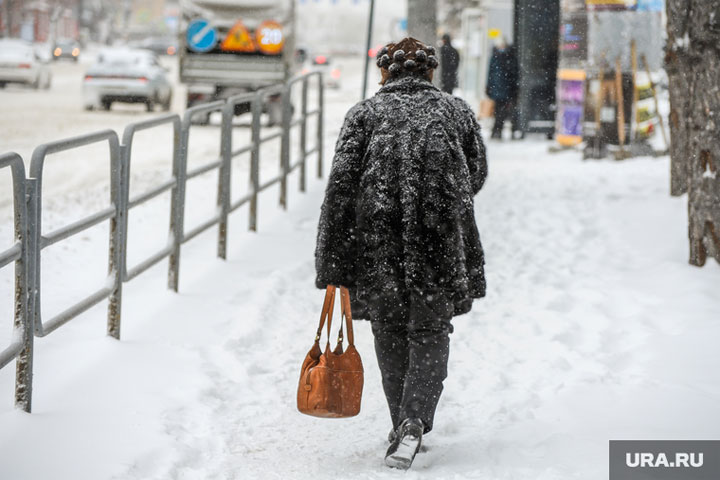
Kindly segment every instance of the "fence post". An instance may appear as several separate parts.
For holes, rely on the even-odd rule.
[[[324,106],[324,86],[322,74],[317,74],[318,84],[318,113],[317,136],[318,160],[318,178],[323,178],[323,151],[324,147],[323,140]]]
[[[15,298],[14,329],[23,331],[23,347],[16,360],[15,406],[27,412],[31,413],[32,395],[32,390],[34,335],[32,320],[29,316],[28,305],[28,250],[27,239],[29,235],[28,231],[26,195],[22,186],[20,191],[15,193],[15,210],[23,212],[22,218],[25,224],[20,223],[18,214],[15,215],[16,239],[20,244],[21,248],[20,267],[16,262],[15,273]],[[23,178],[16,181],[16,185],[22,185],[25,180],[23,174]]]
[[[111,140],[110,144],[111,170],[111,198],[115,208],[115,216],[110,221],[109,276],[114,276],[114,289],[109,298],[107,328],[107,334],[116,339],[120,339],[122,299],[122,291],[126,253],[127,216],[129,189],[129,164],[131,152],[131,145],[124,145],[120,147]]]
[[[292,111],[292,105],[291,98],[292,84],[286,84],[283,90],[282,97],[282,121],[281,154],[280,164],[281,168],[280,195],[280,204],[285,211],[288,205],[287,178],[289,172],[290,156],[290,142]]]
[[[250,173],[249,178],[251,193],[249,208],[249,230],[253,231],[257,231],[257,214],[259,182],[260,149],[261,131],[261,119],[263,96],[262,91],[253,98],[251,106],[252,112],[251,139],[252,145],[251,156]]]
[[[180,134],[178,154],[174,156],[173,175],[176,181],[176,185],[172,190],[170,229],[171,242],[173,247],[169,259],[168,287],[178,293],[179,281],[180,251],[184,234],[184,215],[188,149],[190,122],[191,118],[187,118],[183,121]]]
[[[40,268],[39,257],[39,244],[41,223],[40,210],[40,201],[39,197],[40,183],[37,178],[27,178],[26,183],[28,236],[27,239],[28,257],[27,280],[29,288],[28,299],[29,318],[32,323],[35,335],[40,335],[42,332],[38,310],[39,306],[37,302],[40,292],[39,272]]]
[[[27,287],[26,298],[27,330],[23,352],[17,361],[17,369],[15,399],[17,405],[27,412],[31,412],[32,401],[33,368],[34,346],[34,334],[41,332],[40,322],[37,311],[38,307],[37,302],[40,288],[38,255],[39,247],[40,228],[39,199],[39,180],[35,178],[29,178],[25,181],[26,209],[26,221],[27,225],[25,243],[26,253],[25,279]]]
[[[306,76],[302,82],[301,114],[300,135],[300,144],[299,148],[300,152],[300,177],[299,181],[300,183],[299,188],[301,192],[306,192],[306,169],[307,147],[307,117],[308,85],[309,77]]]
[[[221,136],[221,142],[220,149],[222,162],[219,171],[217,204],[220,211],[220,216],[218,238],[218,258],[227,259],[227,240],[228,218],[230,210],[231,188],[232,150],[232,123],[235,108],[232,103],[227,103],[223,109],[222,113]]]
[[[25,308],[24,318],[20,319],[17,312],[18,302],[16,297],[16,303],[15,326],[24,323],[23,330],[23,348],[16,360],[15,406],[30,414],[32,405],[32,392],[34,341],[34,337],[32,324],[27,316],[27,308]],[[27,293],[27,289],[22,293]]]
[[[28,314],[28,251],[28,202],[25,183],[26,178],[23,160],[17,153],[0,154],[0,168],[9,167],[11,171],[13,202],[13,236],[15,244],[20,250],[19,255],[15,254],[14,267],[14,280],[13,339],[11,346],[16,363],[15,396],[15,406],[29,413],[31,409],[32,391],[33,346],[34,338],[33,325]],[[5,359],[1,365],[5,366],[9,360]],[[20,350],[16,351],[19,342]]]

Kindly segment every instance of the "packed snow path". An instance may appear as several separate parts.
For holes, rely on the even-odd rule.
[[[469,314],[455,319],[448,378],[433,430],[407,478],[565,479],[607,479],[608,439],[717,438],[720,431],[720,348],[719,268],[714,263],[701,270],[687,265],[685,200],[668,197],[668,158],[582,163],[575,152],[549,156],[546,142],[489,143],[490,177],[476,200],[477,218],[486,252],[489,294]],[[103,337],[104,310],[97,308],[47,339],[36,340],[34,414],[12,410],[9,399],[13,381],[9,367],[0,376],[0,478],[16,480],[58,478],[89,479],[250,479],[393,478],[399,474],[382,465],[389,422],[367,322],[355,322],[356,340],[366,371],[362,413],[347,420],[316,419],[298,414],[294,405],[300,364],[313,339],[323,294],[314,288],[313,248],[324,183],[313,179],[305,196],[293,191],[288,213],[275,210],[276,198],[265,198],[259,233],[245,233],[242,217],[231,224],[229,260],[214,259],[214,231],[183,248],[180,294],[165,291],[164,267],[158,267],[125,286],[122,342]]]

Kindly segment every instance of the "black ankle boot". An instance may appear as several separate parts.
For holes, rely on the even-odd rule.
[[[385,463],[390,467],[397,468],[405,470],[409,469],[421,445],[424,428],[423,423],[420,419],[414,418],[410,418],[404,420],[398,428],[397,433],[386,454]]]

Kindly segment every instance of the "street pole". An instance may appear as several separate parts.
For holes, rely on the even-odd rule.
[[[436,46],[437,40],[437,0],[408,0],[408,12],[407,16],[408,26],[408,35],[432,46]]]
[[[437,46],[437,0],[408,0],[408,15],[407,13],[408,36],[417,39],[430,46]],[[441,67],[434,75],[433,83],[438,85],[442,74]]]
[[[130,23],[130,19],[132,10],[132,0],[125,0],[124,11],[124,24],[123,39],[126,43],[128,39],[128,32]]]
[[[5,0],[6,13],[5,24],[5,37],[8,38],[12,37],[13,12],[12,0]]]
[[[77,9],[76,14],[77,20],[78,36],[77,41],[81,41],[83,33],[83,29],[84,25],[83,22],[84,4],[84,0],[79,0],[76,7]]]
[[[366,47],[364,54],[365,54],[365,61],[363,81],[362,94],[361,100],[366,99],[370,57],[369,53],[371,46],[371,41],[373,25],[374,7],[375,1],[371,0],[370,5],[370,10],[369,14]]]

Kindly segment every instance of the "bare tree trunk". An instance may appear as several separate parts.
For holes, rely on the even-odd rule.
[[[676,196],[682,195],[688,191],[688,182],[687,163],[684,153],[688,151],[687,117],[689,98],[687,94],[690,90],[691,77],[685,74],[688,70],[688,52],[684,40],[688,27],[687,11],[685,2],[677,0],[667,0],[667,28],[668,38],[666,50],[666,70],[670,80],[669,84],[670,102],[671,106],[669,120],[671,139],[670,151],[671,159],[671,195]]]
[[[408,35],[417,39],[429,45],[435,46],[437,41],[437,0],[408,0]]]
[[[720,168],[720,85],[720,0],[667,0],[668,27],[668,43],[666,61],[670,83],[671,107],[670,121],[671,139],[671,193],[676,196],[688,191],[690,264],[703,266],[708,255],[720,262]]]

